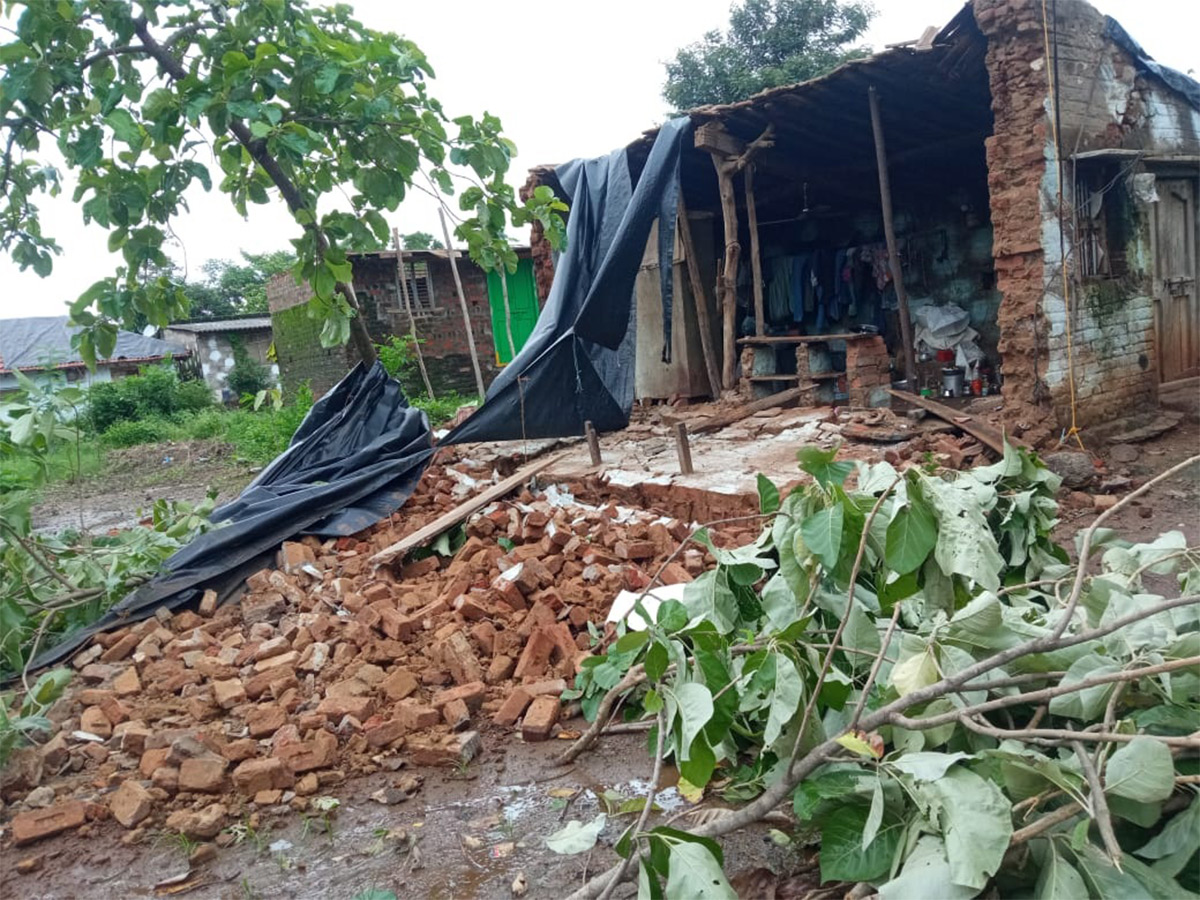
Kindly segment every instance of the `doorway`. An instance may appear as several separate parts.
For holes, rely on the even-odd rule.
[[[1160,178],[1157,182],[1159,202],[1154,205],[1155,266],[1154,275],[1155,324],[1159,374],[1162,383],[1200,375],[1200,300],[1197,289],[1197,180],[1189,178]]]

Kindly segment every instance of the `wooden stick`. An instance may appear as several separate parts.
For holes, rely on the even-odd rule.
[[[486,393],[477,354],[469,311],[456,262],[456,252],[453,247],[443,208],[439,206],[439,216],[454,280],[461,307],[469,350],[471,357],[477,389],[480,398],[484,397]]]
[[[598,439],[598,435],[591,421],[585,421],[584,426],[584,430],[592,466],[600,465],[602,461]]]
[[[725,246],[724,265],[720,279],[723,328],[722,365],[722,390],[732,390],[736,385],[737,352],[736,293],[737,275],[741,249],[738,239],[738,227],[736,205],[732,175],[733,166],[718,155],[713,154],[713,162],[717,172],[719,192],[724,224]]]
[[[507,282],[507,271],[503,264],[497,271],[500,281],[504,312],[506,334],[510,350],[510,362],[515,359],[516,353],[515,342],[513,336],[512,327],[511,312]]]
[[[674,427],[675,438],[681,473],[685,475],[693,474],[694,470],[691,457],[687,426],[684,422],[677,422]]]
[[[710,396],[714,399],[720,398],[721,388],[720,374],[712,341],[712,327],[709,315],[708,292],[701,275],[684,199],[681,192],[679,197],[677,219],[680,237],[685,257],[693,302],[696,312],[701,344],[710,391]]]
[[[397,289],[402,299],[405,311],[409,318],[410,326],[410,332],[420,371],[426,390],[430,399],[436,399],[425,364],[417,332],[415,319],[410,301],[404,269],[404,262],[402,246],[397,228],[392,228],[392,234],[396,252],[396,273]]]
[[[759,240],[758,221],[754,188],[754,164],[750,163],[745,169],[744,175],[750,242],[750,250],[753,281],[753,296],[755,320],[755,334],[761,337],[764,333],[764,312],[763,279]]]
[[[889,393],[893,396],[918,406],[932,413],[950,424],[980,441],[998,454],[1003,455],[1003,446],[1006,436],[1002,432],[970,415],[919,395],[889,389]],[[1030,449],[1028,443],[1011,435],[1006,437],[1010,444]]]
[[[742,405],[731,411],[714,416],[706,421],[691,428],[691,434],[703,434],[719,430],[758,412],[780,406],[799,399],[805,394],[815,389],[816,385],[808,385],[786,390],[756,401]]]
[[[891,271],[898,302],[898,313],[906,374],[909,390],[916,394],[915,386],[917,378],[913,340],[907,293],[903,281],[894,228],[892,201],[884,135],[882,128],[877,92],[873,84],[869,89],[870,114],[875,145],[884,229]]]
[[[370,558],[369,563],[375,567],[403,558],[410,550],[433,540],[439,535],[463,521],[473,513],[514,490],[561,458],[561,454],[541,458],[525,466],[512,475],[458,505],[427,525],[380,551]]]

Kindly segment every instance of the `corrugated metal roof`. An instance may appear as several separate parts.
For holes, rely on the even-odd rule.
[[[83,361],[71,344],[72,335],[80,329],[71,327],[67,316],[35,317],[0,320],[0,372],[57,368],[70,368],[84,365]],[[118,334],[113,354],[105,362],[121,360],[135,362],[159,360],[167,356],[183,357],[190,354],[187,348],[165,341],[122,330]]]
[[[271,320],[269,316],[257,316],[255,317],[245,317],[195,320],[183,322],[171,323],[165,330],[176,330],[197,333],[207,333],[231,331],[243,331],[267,329],[271,329]]]

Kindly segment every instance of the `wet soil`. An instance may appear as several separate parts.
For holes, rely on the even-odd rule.
[[[100,532],[134,525],[151,510],[155,499],[164,499],[196,503],[204,499],[210,489],[218,491],[218,503],[233,500],[253,477],[256,468],[235,460],[232,446],[215,440],[205,440],[144,445],[110,452],[100,472],[72,483],[56,483],[45,489],[33,512],[34,529],[51,532],[71,528]]]
[[[637,815],[614,815],[621,801],[646,795],[651,766],[643,735],[613,735],[569,767],[555,768],[551,762],[567,743],[524,744],[518,736],[496,731],[484,735],[484,754],[465,769],[403,769],[424,776],[424,786],[404,803],[384,807],[369,796],[398,776],[382,772],[329,789],[341,801],[329,832],[320,816],[307,819],[291,812],[263,813],[257,829],[186,879],[186,896],[200,900],[236,898],[353,898],[372,889],[394,892],[397,897],[463,900],[512,897],[512,881],[522,874],[528,885],[527,898],[560,898],[618,861],[611,847]],[[129,898],[177,895],[161,882],[189,872],[186,857],[177,840],[154,835],[135,845],[123,845],[121,828],[106,822],[88,836],[64,835],[23,850],[9,850],[0,861],[0,896],[28,898]],[[728,873],[766,867],[784,875],[811,865],[805,852],[772,842],[766,826],[756,826],[723,840]],[[547,849],[544,839],[573,819],[586,823],[607,810],[608,822],[592,852],[561,856]],[[663,785],[650,825],[663,822],[686,807],[673,787]],[[13,873],[18,858],[43,854],[44,869],[28,877]]]

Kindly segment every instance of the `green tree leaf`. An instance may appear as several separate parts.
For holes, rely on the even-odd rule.
[[[1144,803],[1166,800],[1174,790],[1174,762],[1169,748],[1161,742],[1150,737],[1140,736],[1118,748],[1109,759],[1105,768],[1104,779],[1106,792]]]
[[[1088,896],[1088,891],[1083,879],[1077,871],[1058,854],[1054,840],[1046,841],[1047,847],[1035,889],[1035,900],[1075,900]]]
[[[869,816],[869,806],[862,803],[844,806],[824,818],[821,827],[820,867],[822,884],[829,881],[874,881],[889,870],[903,827],[898,821],[886,822],[880,829],[868,848],[863,850],[863,836]]]
[[[704,845],[690,842],[681,842],[670,845],[668,878],[664,894],[667,900],[737,900],[737,895],[726,879],[720,863]]]
[[[842,543],[844,514],[843,507],[839,504],[821,510],[803,521],[801,528],[801,534],[809,550],[820,559],[825,568],[831,570],[837,566]]]
[[[675,700],[681,720],[681,733],[680,746],[682,750],[681,759],[685,760],[689,757],[690,749],[695,738],[712,717],[714,710],[711,692],[706,686],[692,681],[669,690]]]
[[[775,651],[775,684],[763,737],[764,746],[771,747],[776,742],[788,724],[800,709],[803,692],[803,681],[793,661],[785,653]]]
[[[811,475],[821,486],[827,490],[834,486],[841,486],[850,473],[854,470],[854,463],[846,461],[834,462],[838,451],[837,447],[827,450],[814,446],[805,446],[796,453],[801,469]]]
[[[902,575],[917,570],[933,550],[937,541],[937,524],[932,509],[911,491],[907,504],[899,509],[887,527],[885,557],[888,567]]]
[[[969,900],[978,894],[977,889],[953,883],[944,842],[940,837],[933,835],[922,835],[904,862],[900,872],[895,878],[879,886],[879,900],[956,900]]]
[[[757,476],[757,486],[759,498],[760,512],[766,514],[777,512],[780,507],[780,496],[778,488],[760,472]]]
[[[940,807],[939,815],[953,882],[981,890],[1000,867],[1012,836],[1011,805],[998,786],[963,767],[950,767],[942,778],[924,787],[936,797]]]
[[[585,852],[592,849],[607,823],[606,813],[601,813],[587,825],[577,820],[571,820],[563,828],[546,837],[546,846],[556,854],[573,854]]]

